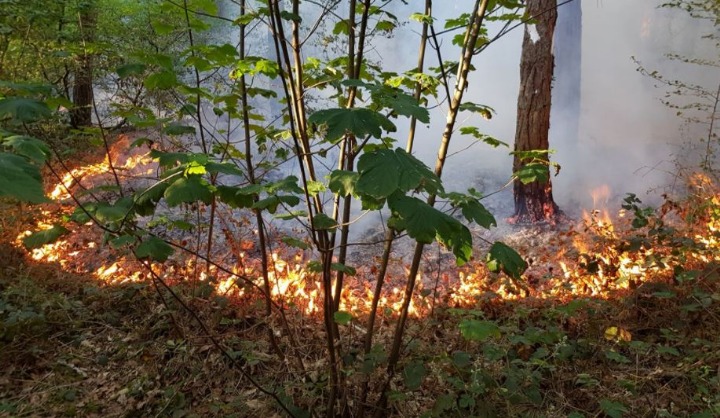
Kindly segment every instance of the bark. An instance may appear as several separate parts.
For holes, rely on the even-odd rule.
[[[527,2],[528,14],[536,19],[534,25],[526,25],[520,65],[520,85],[515,144],[515,151],[547,150],[549,146],[549,136],[551,101],[551,87],[554,67],[553,46],[553,37],[557,16],[557,0],[531,0]],[[524,184],[516,179],[514,186],[515,214],[508,221],[512,223],[529,223],[548,222],[555,223],[562,213],[554,202],[552,194],[552,186],[549,180],[545,183],[535,182]],[[516,172],[528,162],[516,154],[513,165],[513,171]]]
[[[95,8],[93,4],[89,4],[82,7],[79,14],[79,29],[84,52],[77,59],[77,67],[75,71],[72,93],[73,108],[71,112],[71,124],[75,127],[91,126],[92,122],[93,84],[93,61],[91,53],[88,52],[87,44],[93,41],[96,23]]]

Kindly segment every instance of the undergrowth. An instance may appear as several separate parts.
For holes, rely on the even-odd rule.
[[[439,307],[425,320],[411,322],[401,372],[388,388],[390,409],[395,416],[451,417],[471,416],[486,417],[523,416],[550,417],[712,417],[720,414],[720,292],[718,259],[708,246],[679,240],[679,231],[662,230],[669,235],[658,238],[661,214],[642,210],[631,197],[626,202],[636,227],[625,236],[603,237],[599,245],[627,250],[630,243],[653,246],[667,264],[682,259],[670,275],[658,273],[657,280],[641,283],[608,299],[584,297],[562,300],[494,300],[469,308]],[[66,273],[55,263],[34,263],[9,244],[33,212],[6,206],[3,213],[19,221],[4,228],[0,275],[0,416],[234,416],[238,417],[279,415],[276,407],[246,381],[192,318],[165,289],[156,290],[149,281],[120,285],[101,285],[90,276]],[[224,350],[263,383],[285,382],[285,395],[312,410],[327,383],[324,373],[322,337],[309,332],[301,337],[298,349],[308,366],[308,378],[300,381],[282,372],[286,369],[263,337],[271,325],[262,320],[260,311],[182,281],[172,288],[205,324]],[[347,373],[379,373],[388,356],[379,346],[358,366],[352,350],[344,358]],[[717,201],[708,200],[680,214],[693,217],[691,226],[717,221]],[[382,332],[377,343],[387,342],[391,336]],[[291,318],[301,322],[315,319]],[[718,239],[711,234],[703,239]]]

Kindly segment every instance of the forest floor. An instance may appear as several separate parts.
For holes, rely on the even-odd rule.
[[[702,195],[674,205],[676,214],[687,215],[690,208],[705,208],[681,228],[666,231],[666,241],[644,232],[645,248],[663,259],[645,253],[641,258],[628,248],[639,239],[636,230],[612,231],[595,227],[596,240],[563,252],[572,255],[575,264],[557,280],[532,269],[521,283],[511,283],[483,277],[483,290],[460,304],[451,286],[469,284],[449,282],[437,302],[410,322],[402,373],[392,382],[389,415],[408,417],[422,416],[647,417],[720,417],[720,268],[717,190]],[[324,394],[324,339],[320,315],[287,309],[287,319],[298,333],[284,336],[261,317],[261,306],[245,299],[235,299],[195,281],[175,277],[169,291],[151,279],[111,280],[124,270],[97,270],[113,257],[87,243],[99,239],[83,229],[73,231],[76,246],[66,252],[90,265],[85,271],[67,260],[35,257],[19,245],[18,237],[37,227],[38,219],[59,208],[0,203],[0,417],[68,416],[95,417],[228,417],[283,416],[275,404],[248,381],[245,372],[264,385],[286,388],[284,393],[305,409],[317,409]],[[307,375],[297,378],[288,362],[277,357],[267,342],[268,329],[276,333],[280,345],[304,361]],[[390,308],[386,309],[375,342],[388,345],[395,319]],[[344,327],[349,347],[361,338],[352,330],[365,322],[361,313],[355,313],[353,323]],[[562,230],[551,231],[552,255],[557,256],[560,236],[576,241],[577,234]],[[538,244],[518,242],[521,251],[539,253]],[[468,324],[480,325],[480,335],[465,332]],[[700,230],[701,245],[680,238],[695,237]],[[458,273],[449,266],[446,274]]]

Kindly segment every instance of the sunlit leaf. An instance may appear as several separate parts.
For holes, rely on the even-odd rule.
[[[70,231],[60,225],[55,224],[50,228],[45,230],[36,232],[22,239],[23,245],[28,250],[41,247],[41,246],[55,242],[62,236],[70,232]]]
[[[514,176],[524,184],[528,184],[533,182],[537,182],[544,183],[548,181],[549,177],[549,171],[547,163],[541,163],[538,162],[534,163],[529,163],[522,166],[519,170],[514,173]]]

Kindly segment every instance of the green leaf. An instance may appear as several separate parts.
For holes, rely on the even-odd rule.
[[[121,235],[114,238],[109,241],[109,244],[115,249],[117,249],[127,245],[131,245],[137,243],[137,237],[133,235]]]
[[[341,139],[347,134],[352,134],[358,137],[363,137],[367,135],[371,135],[376,138],[380,138],[384,131],[393,132],[397,129],[394,124],[382,114],[365,108],[337,108],[332,109],[321,110],[314,113],[308,119],[310,123],[327,126],[327,131],[325,137],[326,140],[334,143]]]
[[[389,221],[389,225],[398,230],[406,230],[409,236],[421,243],[430,243],[435,239],[444,246],[452,249],[458,265],[463,265],[472,258],[472,237],[468,228],[456,219],[438,210],[417,198],[405,196],[400,194],[395,194],[388,199],[388,205],[394,214]]]
[[[40,203],[49,201],[44,194],[41,175],[38,167],[32,164],[26,158],[12,154],[4,153],[0,153],[0,196],[9,196],[16,199],[33,203]]]
[[[23,245],[28,250],[41,247],[44,245],[55,242],[62,236],[70,232],[70,231],[60,225],[55,224],[50,228],[45,230],[36,232],[29,236],[22,239]]]
[[[407,389],[412,391],[416,390],[420,388],[424,379],[427,374],[427,370],[423,363],[419,361],[413,361],[405,367],[403,371],[403,378],[404,384]]]
[[[333,314],[333,316],[334,322],[340,325],[348,325],[351,321],[353,317],[352,316],[349,312],[342,311],[338,311]]]
[[[491,337],[501,337],[500,327],[495,323],[490,321],[484,321],[473,319],[464,319],[459,325],[460,330],[463,337],[468,340],[481,342]]]
[[[135,255],[140,259],[148,259],[161,262],[165,261],[173,254],[174,250],[172,247],[163,240],[156,237],[150,237],[143,241],[135,250]]]
[[[549,178],[549,169],[547,163],[537,162],[526,164],[513,174],[514,176],[524,184],[528,184],[534,182],[546,183]]]
[[[8,115],[17,120],[25,123],[32,122],[51,116],[51,109],[43,102],[35,99],[18,97],[7,97],[9,98],[0,99],[0,117]]]
[[[332,230],[337,228],[338,224],[334,219],[323,213],[319,213],[313,217],[313,227],[317,230]]]
[[[332,263],[331,266],[331,270],[338,271],[342,272],[348,275],[353,276],[356,274],[356,269],[350,266],[340,263]]]
[[[492,119],[493,115],[495,112],[493,108],[489,106],[476,104],[471,102],[463,102],[459,107],[459,111],[468,111],[480,114],[484,118],[488,120]]]
[[[273,215],[276,211],[278,206],[283,203],[289,206],[295,206],[300,203],[300,199],[296,196],[288,195],[275,195],[258,201],[251,207],[255,209],[266,210]]]
[[[99,204],[95,212],[95,216],[98,221],[102,223],[110,223],[122,221],[124,219],[129,215],[129,207],[124,205],[122,202],[118,202],[118,204],[110,205],[106,203]]]
[[[254,194],[243,193],[240,188],[232,186],[217,186],[216,193],[219,199],[223,202],[234,208],[249,208],[253,206],[254,202]]]
[[[126,78],[132,75],[142,75],[148,66],[138,63],[132,63],[121,66],[116,69],[116,72],[121,79]]]
[[[154,185],[146,189],[136,192],[133,197],[135,205],[134,204],[134,209],[139,216],[148,216],[154,213],[157,204],[163,197],[168,185],[165,181]]]
[[[600,403],[600,407],[603,411],[607,415],[612,418],[622,418],[624,413],[628,412],[627,408],[621,403],[605,399],[601,399],[599,403]]]
[[[151,75],[147,77],[144,81],[145,86],[150,90],[163,90],[172,88],[178,85],[177,74],[176,76],[175,72],[165,70]]]
[[[475,222],[479,225],[487,229],[493,226],[497,226],[495,218],[479,201],[476,197],[460,193],[452,192],[443,197],[448,197],[453,207],[460,207],[463,215],[469,222]]]
[[[309,195],[311,196],[315,196],[327,190],[325,185],[322,182],[309,180],[306,187]]]
[[[207,204],[211,204],[213,194],[210,185],[200,177],[193,175],[194,176],[181,177],[170,185],[165,191],[164,196],[166,201],[169,206],[176,206],[182,203],[191,203],[201,201]]]
[[[359,177],[359,173],[353,171],[339,170],[335,170],[330,173],[328,186],[331,191],[343,197],[353,194],[355,187],[355,185]]]
[[[211,173],[218,173],[239,176],[243,176],[244,173],[235,165],[231,163],[223,163],[209,162],[204,165],[207,171]]]
[[[281,239],[282,242],[290,246],[298,248],[305,250],[309,249],[310,247],[308,244],[301,240],[292,237],[286,236]]]
[[[165,134],[177,136],[178,135],[195,134],[196,130],[195,127],[174,123],[167,125],[163,130]]]
[[[401,148],[395,150],[379,149],[363,154],[358,161],[358,166],[359,177],[355,185],[357,193],[371,196],[375,198],[386,198],[397,191],[406,192],[413,190],[425,190],[431,193],[437,193],[443,190],[440,179],[422,162]]]
[[[472,362],[470,354],[462,351],[456,351],[452,353],[452,362],[457,368],[462,370],[469,366]]]
[[[493,244],[487,256],[487,266],[490,271],[495,272],[502,272],[515,279],[520,279],[522,274],[524,273],[528,266],[524,259],[513,249],[505,244],[498,241]]]
[[[15,135],[16,136],[11,136],[3,140],[3,144],[12,148],[15,153],[29,158],[39,163],[43,163],[51,155],[51,151],[44,142],[36,138],[27,136]]]
[[[179,163],[181,164],[189,161],[189,154],[185,153],[178,153],[164,152],[155,150],[151,150],[150,157],[158,160],[158,164],[162,167],[170,168],[174,167]]]

